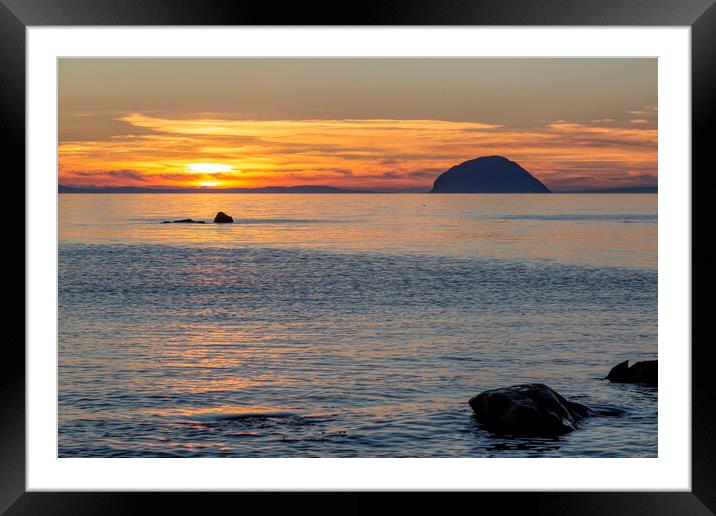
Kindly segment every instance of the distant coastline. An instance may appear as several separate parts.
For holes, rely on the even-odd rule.
[[[375,190],[349,189],[326,185],[271,186],[251,188],[161,187],[118,186],[114,187],[90,185],[86,186],[74,186],[58,185],[58,193],[105,194],[182,194],[193,193],[270,194],[384,194],[390,193],[485,194],[521,194],[578,193],[601,194],[636,193],[657,193],[657,186],[644,186],[594,189],[552,190],[517,163],[503,156],[494,155],[475,158],[452,167],[439,175],[434,181],[431,189],[421,192],[414,189],[406,190]]]
[[[248,194],[275,193],[299,193],[314,194],[318,193],[339,194],[374,193],[381,193],[376,191],[344,189],[328,186],[314,186],[310,185],[290,186],[277,186],[254,188],[228,188],[222,189],[200,188],[159,188],[126,186],[112,187],[72,187],[59,184],[57,193],[64,194],[90,194],[168,194],[207,193],[211,194],[222,193]]]
[[[583,193],[596,194],[639,193],[657,193],[657,186],[645,186],[598,189],[552,190],[514,161],[503,156],[495,155],[470,159],[450,168],[436,177],[430,190],[423,192],[412,190],[378,190],[348,189],[325,185],[272,186],[252,188],[165,187],[150,187],[126,186],[106,187],[93,185],[85,186],[74,186],[58,185],[58,193],[107,194],[183,194],[190,193],[275,194],[343,194],[386,193],[489,194],[516,194]]]
[[[615,194],[620,193],[643,194],[654,194],[658,193],[658,186],[640,186],[638,187],[626,187],[620,188],[598,189],[581,190],[559,191],[554,193],[566,193],[573,194],[571,193],[588,194]]]
[[[74,187],[58,185],[58,194],[214,194],[221,193],[244,194],[412,194],[429,192],[403,191],[378,191],[345,189],[327,186],[313,186],[307,185],[288,187],[236,188],[221,189],[199,188],[158,188],[125,186],[113,187]],[[658,187],[644,186],[640,187],[633,187],[602,189],[576,190],[553,190],[551,194],[658,194]]]

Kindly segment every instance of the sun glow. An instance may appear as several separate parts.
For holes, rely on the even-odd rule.
[[[204,163],[196,163],[194,164],[189,164],[187,168],[193,172],[208,173],[213,173],[228,172],[232,170],[232,166],[224,164]]]
[[[516,161],[552,189],[561,189],[635,186],[656,181],[658,135],[656,123],[642,124],[597,121],[593,122],[563,121],[522,128],[443,120],[367,119],[305,120],[165,119],[134,113],[119,119],[140,131],[136,134],[104,140],[67,141],[59,146],[59,174],[61,182],[69,186],[81,186],[88,183],[105,186],[146,186],[243,188],[308,184],[361,189],[407,189],[427,192],[438,175],[458,163],[477,156],[502,155]]]

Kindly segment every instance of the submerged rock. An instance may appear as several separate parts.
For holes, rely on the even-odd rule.
[[[176,220],[172,221],[166,220],[168,221],[163,221],[163,224],[174,223],[188,223],[205,224],[205,221],[198,221],[191,219],[182,219],[180,220]]]
[[[485,391],[469,400],[469,404],[475,414],[476,419],[487,426],[490,431],[515,435],[552,436],[561,435],[576,430],[578,420],[598,413],[579,403],[567,400],[545,384],[524,384]]]
[[[223,212],[218,212],[216,216],[215,215],[214,223],[232,223],[234,222],[232,217],[228,215]]]
[[[630,368],[628,360],[614,366],[610,371],[606,378],[612,382],[617,383],[641,383],[653,386],[658,386],[658,360],[653,360],[636,362]]]

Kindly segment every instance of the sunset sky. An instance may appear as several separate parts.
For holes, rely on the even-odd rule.
[[[201,186],[209,188],[319,185],[387,191],[428,191],[437,175],[456,164],[475,157],[499,154],[515,160],[553,190],[653,186],[657,184],[657,59],[388,59],[72,59],[59,60],[59,183],[72,186]]]

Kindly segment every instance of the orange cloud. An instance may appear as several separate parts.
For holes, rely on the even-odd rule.
[[[382,119],[352,120],[235,120],[204,116],[180,119],[162,118],[134,112],[118,119],[137,131],[103,140],[62,142],[59,147],[59,174],[61,183],[71,185],[129,185],[247,187],[278,185],[323,184],[349,188],[427,190],[436,176],[453,165],[478,156],[500,154],[517,161],[548,185],[561,188],[592,187],[637,184],[655,180],[657,168],[657,128],[649,121],[624,127],[614,125],[612,120],[601,119],[586,123],[557,122],[531,129],[517,129],[491,124],[437,120],[404,120]]]

